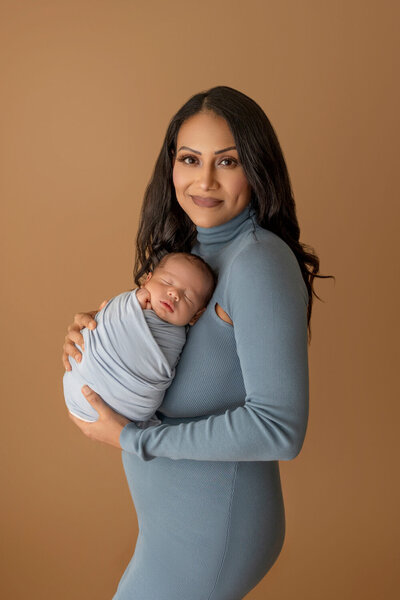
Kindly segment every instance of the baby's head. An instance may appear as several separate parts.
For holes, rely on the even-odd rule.
[[[170,323],[178,325],[193,325],[205,309],[215,289],[217,278],[210,266],[200,257],[196,255],[182,252],[174,252],[166,255],[162,258],[153,271],[149,273],[142,286],[150,292],[152,308],[160,318]]]

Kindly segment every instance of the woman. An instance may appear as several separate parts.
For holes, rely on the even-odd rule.
[[[114,600],[240,600],[256,585],[276,561],[284,541],[285,519],[278,460],[291,460],[299,454],[305,437],[308,417],[308,336],[312,302],[312,281],[318,270],[319,260],[299,243],[299,229],[286,165],[275,132],[261,108],[243,93],[222,85],[191,97],[171,120],[145,196],[140,219],[134,275],[137,286],[167,251],[191,251],[203,257],[218,273],[219,281],[208,307],[190,331],[174,379],[157,414],[162,424],[142,430],[107,406],[91,389],[86,397],[100,414],[99,421],[89,424],[70,417],[88,437],[121,448],[123,464],[138,517],[139,531],[135,552],[119,584]],[[63,358],[65,369],[69,369],[68,355],[81,355],[74,343],[82,345],[81,328],[94,325],[94,312],[77,314],[65,340]]]

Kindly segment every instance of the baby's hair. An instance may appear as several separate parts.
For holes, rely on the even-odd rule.
[[[162,257],[155,267],[155,269],[159,267],[163,267],[165,262],[172,256],[182,256],[192,263],[197,265],[208,275],[211,280],[211,285],[205,300],[205,305],[207,305],[211,298],[217,283],[218,278],[216,273],[211,267],[203,258],[196,254],[189,253],[183,252],[170,252]]]

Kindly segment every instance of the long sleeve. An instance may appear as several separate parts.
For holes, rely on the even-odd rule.
[[[120,446],[128,452],[135,453],[144,460],[160,457],[206,461],[257,461],[290,460],[297,456],[303,445],[307,426],[309,390],[308,367],[307,312],[308,294],[296,259],[289,246],[276,236],[245,245],[231,263],[224,294],[225,302],[222,306],[232,319],[237,353],[239,358],[246,394],[243,405],[199,420],[172,425],[164,424],[142,430],[133,423],[126,424],[120,435]]]

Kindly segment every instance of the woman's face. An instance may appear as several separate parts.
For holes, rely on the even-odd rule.
[[[177,151],[173,163],[173,179],[177,200],[182,208],[197,226],[208,228],[223,224],[238,215],[250,203],[251,188],[240,163],[233,136],[225,119],[211,112],[196,114],[185,121],[180,128],[177,137]]]

